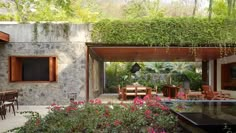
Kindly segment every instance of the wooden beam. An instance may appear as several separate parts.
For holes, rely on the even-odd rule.
[[[89,48],[87,45],[86,54],[86,100],[88,103],[89,99]]]
[[[5,33],[1,31],[0,32],[0,42],[9,42],[9,34]]]

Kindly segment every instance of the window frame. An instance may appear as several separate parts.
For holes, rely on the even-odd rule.
[[[9,63],[8,70],[8,76],[9,82],[13,83],[14,82],[57,82],[58,80],[57,62],[57,56],[16,56],[12,55],[8,57],[8,65]],[[49,60],[49,75],[49,80],[35,80],[29,81],[31,80],[24,81],[23,78],[22,67],[22,63],[21,59],[23,59],[24,58],[48,58]]]

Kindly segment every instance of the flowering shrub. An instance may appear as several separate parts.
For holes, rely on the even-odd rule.
[[[15,132],[21,133],[46,132],[57,132],[61,133],[76,132],[84,132],[88,133],[93,132],[113,132],[130,133],[137,132],[152,133],[156,133],[175,132],[177,125],[177,118],[170,112],[168,108],[160,103],[160,98],[151,96],[145,96],[143,99],[136,97],[133,102],[133,104],[126,104],[122,102],[119,104],[102,104],[101,100],[97,99],[91,100],[87,103],[80,101],[72,101],[69,107],[63,107],[53,104],[48,108],[51,110],[48,115],[43,118],[39,117],[33,117],[22,127],[16,129]]]

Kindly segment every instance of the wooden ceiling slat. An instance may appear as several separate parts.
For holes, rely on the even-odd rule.
[[[212,47],[202,47],[191,49],[193,48],[183,47],[172,47],[168,48],[158,47],[134,47],[130,46],[132,47],[89,47],[97,54],[95,55],[99,56],[105,61],[193,61],[210,60],[220,58],[222,55],[222,51],[220,48]],[[227,56],[232,55],[234,54],[233,49],[235,48],[225,48],[224,51],[227,51]]]
[[[5,33],[0,31],[0,42],[9,42],[9,34]]]

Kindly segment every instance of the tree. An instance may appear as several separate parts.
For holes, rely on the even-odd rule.
[[[194,5],[193,12],[192,16],[194,17],[196,13],[197,9],[197,2],[199,1],[195,0],[194,1]]]
[[[97,18],[99,18],[98,12],[96,6],[97,5],[95,1],[91,0],[8,0],[10,1],[0,3],[0,8],[3,8],[11,14],[9,16],[13,16],[12,19],[13,20],[21,22],[36,21],[63,21],[84,22],[92,22],[97,21]],[[9,15],[8,13],[5,16]],[[12,11],[9,10],[12,9]]]
[[[213,15],[216,17],[224,17],[222,18],[227,17],[227,6],[225,0],[215,0],[214,3],[213,7],[212,8]]]
[[[235,8],[236,0],[227,0],[228,8],[228,16],[230,17],[231,16],[235,17],[235,13],[236,9]]]
[[[127,5],[124,8],[124,12],[123,10],[124,17],[130,19],[136,18],[151,17],[149,18],[162,17],[163,15],[163,11],[164,10],[160,9],[159,4],[159,0],[154,0],[156,1],[150,0],[132,0],[130,1],[129,1]]]
[[[209,7],[208,11],[209,11],[208,19],[211,20],[212,16],[212,10],[213,0],[209,0]]]

